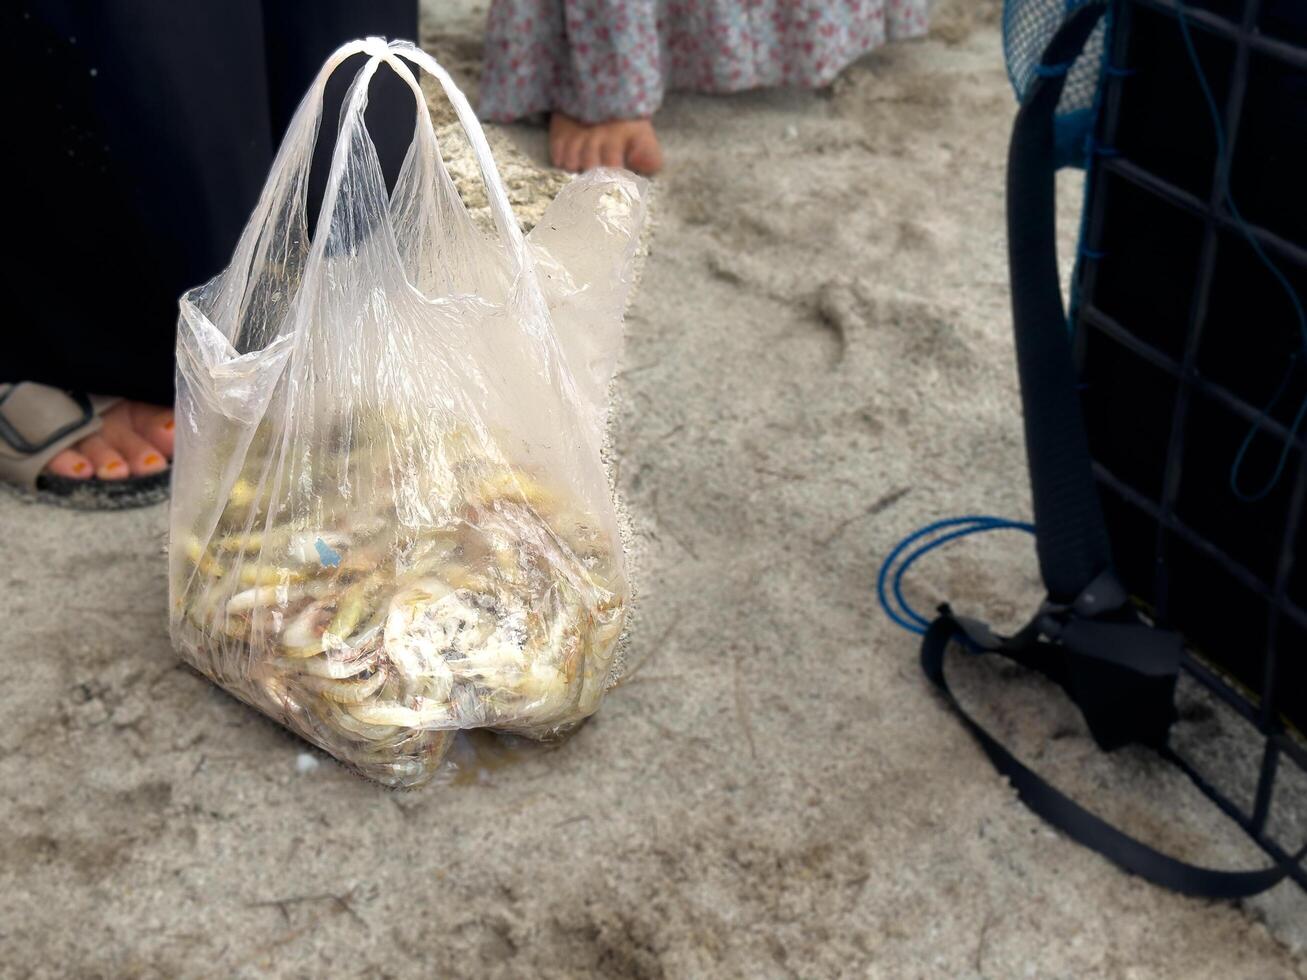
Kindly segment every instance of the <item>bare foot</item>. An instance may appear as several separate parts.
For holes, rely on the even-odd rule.
[[[173,409],[140,402],[122,401],[103,414],[101,430],[56,455],[47,466],[47,471],[55,475],[79,479],[121,480],[133,476],[148,476],[166,470],[173,452],[174,434]]]
[[[555,166],[574,172],[582,172],[598,167],[624,167],[646,175],[652,175],[661,169],[663,162],[662,151],[650,119],[615,120],[596,124],[586,124],[560,112],[552,112],[549,137],[552,162]]]

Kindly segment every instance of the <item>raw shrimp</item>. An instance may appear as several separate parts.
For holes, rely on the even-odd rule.
[[[400,520],[388,506],[327,498],[317,514],[278,515],[265,505],[255,477],[239,477],[215,529],[182,538],[183,651],[197,668],[365,774],[387,784],[410,786],[429,780],[458,728],[485,727],[540,738],[566,731],[594,711],[611,674],[612,656],[625,619],[625,588],[617,542],[606,537],[593,516],[528,470],[509,466],[496,453],[477,456],[465,434],[450,437],[457,460],[441,490],[446,516],[423,524]],[[375,454],[349,453],[349,469],[357,478]],[[257,458],[246,469],[261,472]]]

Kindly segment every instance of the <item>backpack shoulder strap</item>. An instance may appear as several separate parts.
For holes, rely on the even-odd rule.
[[[1069,70],[1105,11],[1105,5],[1092,3],[1069,17],[1047,47],[1034,81],[1017,114],[1010,143],[1007,176],[1007,214],[1009,261],[1017,365],[1024,408],[1024,425],[1041,574],[1052,601],[1071,604],[1087,585],[1111,566],[1108,537],[1092,477],[1090,450],[1082,421],[1057,264],[1055,209],[1056,193],[1055,114]]]
[[[1132,741],[1150,745],[1172,760],[1165,743],[1174,715],[1173,695],[1182,649],[1180,635],[1141,623],[1113,574],[1109,540],[1093,479],[1091,458],[1080,409],[1056,258],[1054,117],[1068,71],[1107,8],[1105,4],[1089,4],[1070,15],[1046,48],[1036,79],[1018,112],[1009,151],[1007,211],[1014,328],[1040,568],[1050,598],[1033,622],[1015,638],[1001,638],[980,623],[955,617],[946,606],[925,633],[920,660],[927,677],[1030,809],[1076,841],[1149,881],[1189,895],[1227,899],[1251,895],[1276,885],[1288,872],[1278,867],[1246,872],[1207,869],[1172,858],[1118,830],[1070,799],[1024,765],[964,710],[948,686],[943,665],[952,640],[960,639],[975,651],[1000,653],[1059,682],[1082,711],[1097,743],[1107,750]]]

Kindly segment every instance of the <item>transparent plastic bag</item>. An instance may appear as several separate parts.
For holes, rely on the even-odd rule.
[[[181,656],[215,682],[371,778],[390,785],[416,786],[432,776],[457,729],[484,727],[540,738],[566,731],[593,712],[609,682],[629,594],[616,514],[600,453],[638,236],[644,215],[643,183],[624,171],[600,171],[576,179],[561,192],[529,237],[521,234],[479,124],[466,100],[437,62],[411,44],[372,38],[343,46],[328,60],[298,109],[228,270],[182,297],[178,335],[177,428],[170,529],[171,633]],[[436,77],[456,110],[485,180],[499,240],[475,228],[442,162],[412,63]],[[413,143],[390,196],[363,120],[370,80],[378,70],[395,70],[412,90],[418,108]],[[368,56],[346,97],[318,227],[309,241],[304,198],[327,78],[343,60],[360,52]]]

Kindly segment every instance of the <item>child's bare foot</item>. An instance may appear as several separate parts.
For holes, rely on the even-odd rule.
[[[140,402],[122,401],[103,413],[101,430],[56,455],[47,466],[47,470],[55,475],[78,479],[122,480],[132,476],[146,476],[165,471],[173,452],[174,434],[173,409]]]
[[[586,124],[558,111],[551,114],[549,136],[552,162],[555,166],[574,172],[580,172],[599,167],[624,167],[646,175],[652,175],[661,169],[663,161],[661,148],[650,119],[615,120],[596,124]]]

